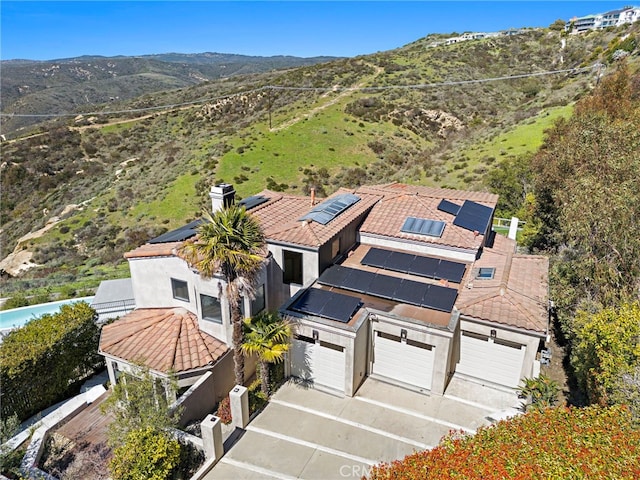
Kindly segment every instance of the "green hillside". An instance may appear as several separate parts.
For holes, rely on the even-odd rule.
[[[3,143],[3,201],[0,206],[2,258],[12,252],[19,238],[44,226],[52,216],[61,216],[60,221],[41,237],[20,243],[19,249],[34,253],[32,260],[41,266],[23,276],[39,284],[63,272],[76,279],[95,269],[121,265],[124,252],[199,215],[210,203],[207,193],[214,181],[231,182],[243,198],[266,188],[302,194],[314,186],[319,195],[329,194],[339,187],[393,181],[479,190],[487,189],[484,178],[500,159],[536,150],[555,118],[570,116],[574,102],[596,85],[594,62],[606,60],[616,39],[624,35],[639,35],[637,27],[568,37],[566,49],[560,50],[560,32],[540,29],[513,36],[465,42],[448,46],[428,47],[434,38],[424,38],[393,51],[268,73],[245,75],[147,95],[113,105],[109,111],[138,109],[134,112],[64,120],[39,126],[34,135]],[[636,69],[639,59],[637,49],[626,60]],[[20,283],[9,278],[2,286],[11,289]]]

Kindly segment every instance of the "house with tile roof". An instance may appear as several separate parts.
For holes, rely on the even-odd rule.
[[[243,310],[248,317],[264,309],[275,310],[296,322],[296,332],[285,366],[286,374],[310,385],[345,395],[354,395],[364,378],[371,376],[415,390],[443,395],[453,374],[509,389],[519,386],[522,378],[538,375],[538,357],[548,335],[548,263],[545,257],[517,254],[515,241],[492,232],[493,213],[498,199],[496,195],[393,183],[340,190],[323,200],[265,190],[239,202],[262,224],[269,251],[254,299],[243,298]],[[220,398],[232,388],[231,327],[229,305],[224,296],[224,278],[204,279],[177,254],[180,244],[196,234],[197,221],[159,237],[125,255],[129,262],[137,310],[103,329],[100,347],[114,381],[119,371],[136,362],[145,364],[160,376],[175,372],[182,388],[190,387],[207,371],[216,379],[215,398]],[[211,187],[212,206],[214,210],[235,201],[233,186],[224,184]]]

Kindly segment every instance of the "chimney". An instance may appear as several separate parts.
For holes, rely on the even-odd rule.
[[[315,187],[311,187],[310,191],[311,197],[311,205],[314,206],[315,204],[315,193],[316,195]]]
[[[209,195],[212,201],[212,212],[214,213],[219,210],[221,210],[228,207],[234,203],[235,190],[231,184],[222,183],[211,187]]]

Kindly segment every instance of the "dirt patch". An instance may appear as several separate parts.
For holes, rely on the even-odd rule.
[[[551,340],[548,348],[551,352],[550,364],[541,366],[541,373],[546,375],[557,382],[560,386],[559,404],[578,406],[584,406],[588,404],[587,399],[577,386],[574,374],[569,362],[569,351],[567,343],[557,326],[552,329]]]
[[[45,447],[42,464],[44,470],[59,478],[67,480],[82,480],[86,479],[105,480],[110,477],[107,465],[112,454],[110,449],[104,444],[91,444],[84,442],[79,444],[54,432],[47,440]]]

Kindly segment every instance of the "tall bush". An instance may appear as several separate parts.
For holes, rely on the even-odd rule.
[[[153,427],[145,427],[132,430],[128,433],[123,444],[115,450],[109,465],[113,480],[166,480],[175,478],[176,470],[180,463],[180,443],[176,440],[171,438],[168,433]]]
[[[100,330],[96,323],[97,313],[85,302],[80,302],[70,305],[63,305],[59,313],[47,314],[30,321],[24,326],[8,334],[0,345],[0,401],[2,417],[6,418],[15,414],[22,420],[39,411],[65,398],[72,393],[78,382],[103,365],[102,359],[98,352]]]
[[[463,479],[640,479],[640,430],[633,427],[629,410],[621,406],[606,408],[593,406],[585,408],[548,408],[541,411],[535,411],[479,429],[475,435],[449,434],[435,449],[411,454],[403,459],[374,467],[368,480],[394,479],[399,480]]]
[[[574,320],[575,329],[571,354],[571,363],[575,370],[577,379],[581,387],[587,394],[591,403],[610,404],[616,401],[625,400],[617,391],[621,386],[621,376],[631,374],[640,367],[640,303],[623,303],[620,307],[605,308],[596,313],[579,311]]]

